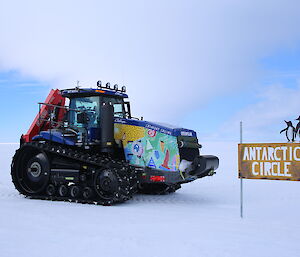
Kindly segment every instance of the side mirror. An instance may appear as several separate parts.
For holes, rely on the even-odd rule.
[[[77,116],[77,123],[86,124],[88,123],[89,119],[89,118],[86,112],[80,112],[82,113],[78,113]]]

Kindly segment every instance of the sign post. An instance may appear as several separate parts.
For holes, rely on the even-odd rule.
[[[240,217],[243,218],[243,179],[244,178],[240,177]],[[240,123],[240,144],[242,144],[243,139],[242,134],[243,130],[241,129],[243,129],[242,124],[242,120]]]
[[[288,127],[279,133],[286,131],[287,143],[261,143],[243,144],[243,127],[242,120],[240,123],[240,143],[238,146],[238,167],[240,182],[240,217],[243,218],[243,179],[258,179],[277,180],[300,181],[300,143],[295,143],[295,137],[300,129],[300,116],[298,117],[299,122],[296,129],[291,125],[292,123],[286,121]]]

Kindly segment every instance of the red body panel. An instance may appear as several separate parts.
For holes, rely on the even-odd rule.
[[[47,105],[41,105],[40,111],[35,118],[26,134],[22,136],[22,138],[24,142],[28,142],[32,141],[32,138],[37,135],[40,131],[49,129],[50,127],[50,121],[45,121],[50,119],[50,115],[51,111],[56,107],[54,107]],[[65,104],[65,99],[66,98],[61,95],[60,90],[56,89],[56,90],[52,89],[49,94],[45,101],[45,104],[49,104],[59,106],[64,106]],[[65,109],[61,108],[57,108],[56,110],[56,114],[54,118],[55,122],[62,122],[65,114]],[[57,127],[57,123],[54,124],[56,124]]]

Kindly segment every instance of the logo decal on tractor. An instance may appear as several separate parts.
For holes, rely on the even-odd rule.
[[[144,151],[143,150],[143,146],[141,142],[137,141],[135,142],[133,142],[132,147],[132,153],[138,157],[141,158],[141,155],[142,157]]]
[[[148,132],[148,136],[153,137],[157,136],[156,135],[156,131],[154,130],[149,129]]]
[[[181,136],[193,136],[192,132],[185,131],[181,131]]]

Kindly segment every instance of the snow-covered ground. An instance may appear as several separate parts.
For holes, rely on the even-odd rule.
[[[0,144],[0,257],[16,256],[29,257],[78,256],[114,256],[119,257],[190,256],[227,256],[231,257],[278,256],[300,256],[300,207],[299,203],[300,195],[300,182],[271,181],[259,180],[244,180],[244,220],[239,217],[239,181],[237,177],[237,143],[203,143],[204,147],[203,152],[217,155],[220,159],[220,166],[215,176],[204,178],[189,184],[183,185],[182,189],[173,194],[161,196],[137,195],[127,203],[109,207],[27,199],[19,195],[12,185],[10,177],[10,162],[15,150],[19,145],[5,144]]]

